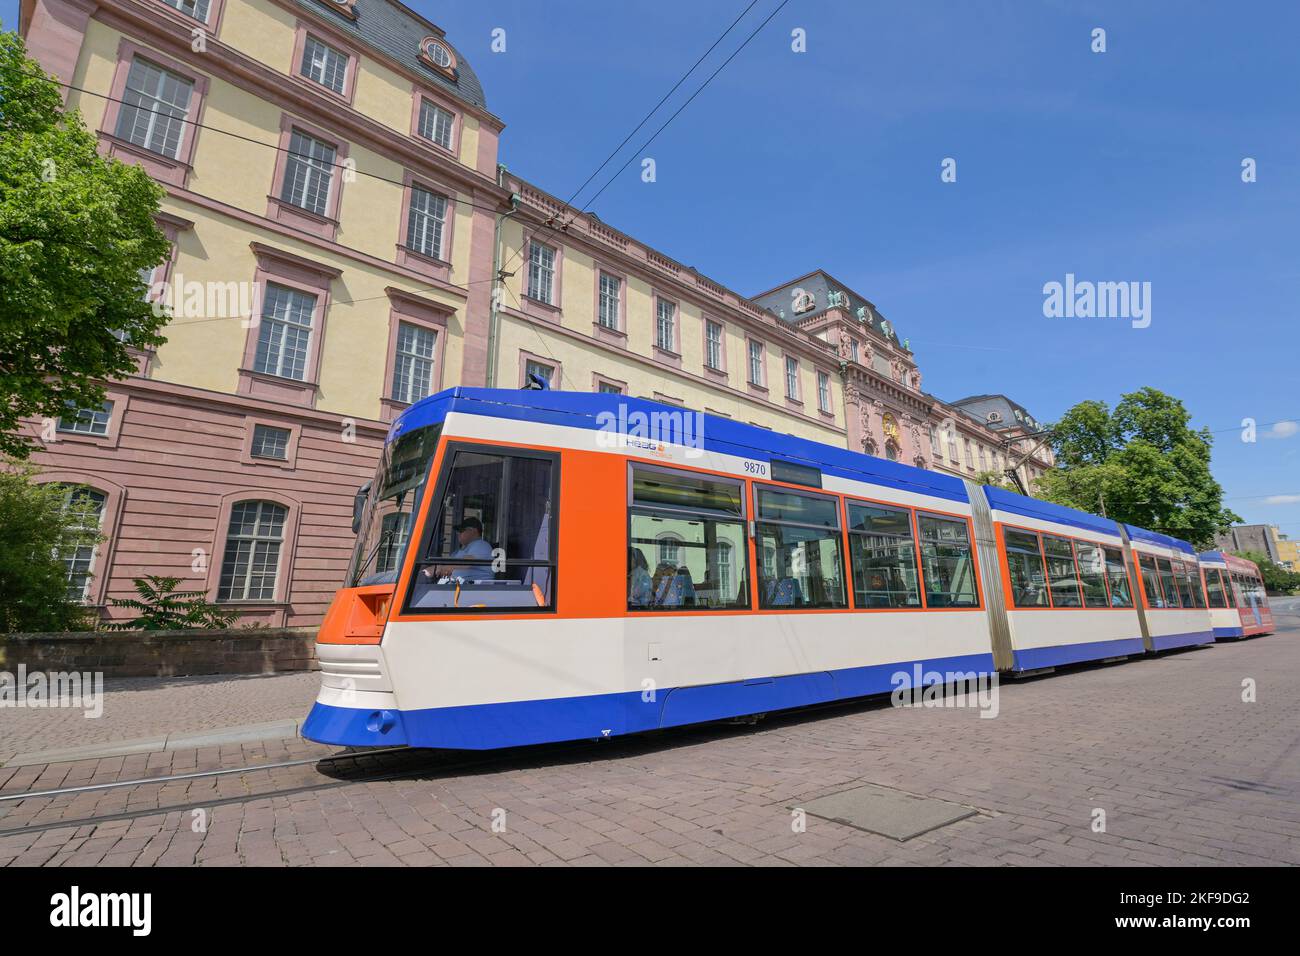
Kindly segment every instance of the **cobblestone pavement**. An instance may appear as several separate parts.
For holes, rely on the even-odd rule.
[[[506,865],[709,864],[818,865],[1300,864],[1300,619],[1275,636],[1003,684],[997,719],[982,719],[974,709],[896,709],[880,701],[775,717],[751,727],[715,725],[643,737],[494,754],[409,753],[405,769],[372,758],[383,779],[353,780],[325,777],[313,765],[0,804],[0,865]],[[289,740],[0,770],[0,795],[49,787],[322,755],[331,749]],[[792,808],[866,782],[979,808],[979,814],[902,842],[808,815],[805,833],[792,828]],[[194,833],[192,803],[206,810],[206,830]],[[1256,683],[1257,702],[1242,702],[1243,680]],[[71,822],[112,813],[126,818],[87,824]],[[1105,832],[1092,830],[1097,810],[1105,811]],[[268,798],[248,795],[271,789],[292,791]],[[43,829],[5,834],[24,825]]]
[[[69,748],[166,734],[213,730],[233,725],[304,717],[319,690],[320,678],[314,671],[266,676],[230,676],[175,678],[137,678],[105,680],[103,715],[89,720],[79,708],[0,709],[0,765],[21,753]]]

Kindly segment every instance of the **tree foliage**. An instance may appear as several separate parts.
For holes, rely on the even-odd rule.
[[[1104,402],[1089,400],[1072,407],[1054,428],[1052,441],[1058,467],[1044,474],[1036,484],[1041,498],[1184,539],[1201,548],[1211,547],[1214,537],[1240,518],[1222,505],[1222,489],[1210,471],[1212,437],[1207,429],[1196,431],[1189,427],[1190,416],[1180,400],[1149,386],[1123,396],[1112,411]]]
[[[228,628],[238,617],[238,611],[224,609],[207,601],[204,591],[176,591],[180,578],[153,575],[132,579],[138,598],[126,599],[110,598],[109,602],[113,607],[130,609],[139,612],[140,616],[132,621],[116,621],[102,625],[107,630],[178,630],[192,628]]]
[[[30,417],[58,419],[68,407],[98,407],[104,400],[102,380],[126,377],[136,367],[127,347],[155,347],[165,341],[158,332],[167,319],[146,303],[141,271],[158,265],[168,252],[168,242],[154,221],[164,191],[142,169],[102,157],[77,111],[64,109],[60,89],[26,54],[18,35],[0,31],[0,399],[0,453],[22,459],[31,452],[31,440],[17,432],[21,420]]]
[[[77,602],[68,599],[67,569],[60,555],[69,549],[97,543],[96,534],[80,529],[80,520],[65,507],[68,489],[56,484],[39,485],[34,482],[35,468],[26,464],[0,462],[0,633],[79,630],[93,625],[91,612]]]

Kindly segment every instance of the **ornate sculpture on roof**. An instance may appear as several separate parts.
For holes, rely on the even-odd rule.
[[[886,320],[882,319],[880,323],[880,332],[888,338],[891,334],[891,330],[890,323]]]
[[[904,339],[902,342],[902,348],[906,351],[911,352],[910,345],[910,339]]]
[[[861,323],[866,321],[866,310],[865,306],[859,306],[856,310],[856,318]]]
[[[848,303],[846,293],[833,289],[828,292],[828,300],[827,302],[828,308],[848,308]]]
[[[794,290],[792,305],[792,309],[795,314],[799,314],[813,310],[816,305],[815,296],[811,293],[801,288]]]
[[[922,376],[918,369],[914,369],[912,372],[912,381],[913,387],[917,392],[921,391]]]

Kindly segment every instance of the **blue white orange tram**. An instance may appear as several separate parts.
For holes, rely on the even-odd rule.
[[[1186,542],[1006,491],[717,417],[620,395],[456,388],[411,405],[392,425],[375,478],[359,492],[354,520],[358,536],[347,586],[339,591],[318,633],[321,692],[303,727],[304,736],[322,743],[478,749],[620,735],[889,692],[919,674],[1016,674],[1213,642],[1214,633],[1194,550]]]
[[[1205,584],[1205,592],[1215,639],[1238,639],[1250,636],[1272,633],[1274,625],[1258,566],[1250,561],[1218,551],[1208,551],[1198,557]]]

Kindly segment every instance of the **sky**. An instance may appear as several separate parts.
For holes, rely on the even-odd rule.
[[[1300,539],[1300,257],[1300,93],[1294,55],[1300,5],[1290,2],[1068,2],[1061,0],[921,0],[905,3],[790,0],[646,149],[638,149],[781,2],[759,1],[574,204],[742,294],[753,295],[819,267],[871,300],[913,348],[927,390],[948,401],[984,392],[1004,392],[1047,422],[1085,398],[1113,403],[1147,384],[1181,398],[1198,426],[1215,430],[1213,466],[1228,505],[1247,521],[1271,523]],[[500,161],[541,187],[566,200],[747,6],[750,0],[657,0],[653,4],[579,0],[414,0],[409,5],[441,27],[484,84],[488,108],[505,122]],[[1146,318],[1047,316],[1044,286],[1078,282],[1133,282],[1150,291]],[[16,25],[17,0],[0,0],[0,22]],[[1243,441],[1243,419],[1257,422],[1257,440]],[[655,180],[643,182],[641,159],[654,159]],[[1253,160],[1254,182],[1243,182],[1244,160]],[[793,31],[803,31],[807,49],[796,53]]]

